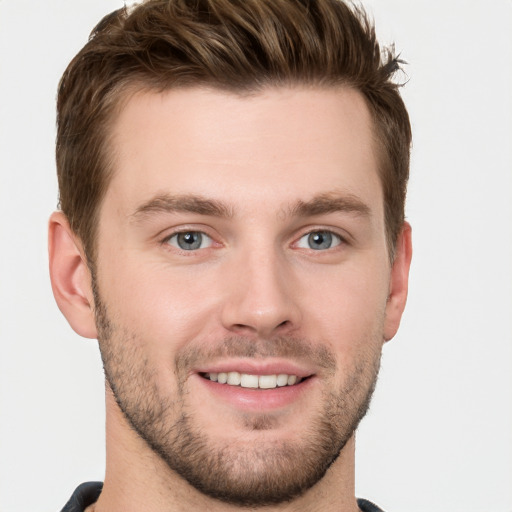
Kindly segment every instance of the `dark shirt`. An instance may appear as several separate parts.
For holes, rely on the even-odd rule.
[[[69,500],[62,510],[61,512],[83,512],[87,507],[96,502],[101,492],[103,486],[103,482],[86,482],[78,486]]]
[[[64,507],[61,512],[83,512],[87,507],[96,502],[101,492],[103,484],[100,482],[87,482],[82,484],[77,488],[68,502]],[[383,512],[381,509],[369,501],[362,499],[358,499],[357,502],[361,512]]]

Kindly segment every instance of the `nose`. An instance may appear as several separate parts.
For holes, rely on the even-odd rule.
[[[262,338],[267,338],[278,334],[282,335],[297,330],[300,324],[301,316],[297,294],[294,289],[294,281],[289,267],[284,259],[275,254],[263,254],[260,252],[242,256],[229,266],[225,283],[225,298],[222,311],[222,321],[224,328],[235,334],[242,335],[256,335]]]

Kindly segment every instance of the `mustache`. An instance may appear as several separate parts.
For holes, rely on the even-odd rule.
[[[313,343],[305,338],[289,336],[274,337],[269,339],[257,339],[240,336],[232,336],[214,344],[196,344],[184,348],[175,358],[176,372],[180,373],[202,365],[216,359],[231,357],[260,359],[267,358],[292,358],[296,360],[306,362],[322,369],[327,373],[334,373],[336,368],[336,360],[333,350],[326,346],[318,343]]]

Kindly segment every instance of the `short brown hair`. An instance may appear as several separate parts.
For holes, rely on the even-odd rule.
[[[411,133],[408,115],[393,78],[401,63],[391,50],[380,50],[374,28],[363,11],[338,0],[147,0],[132,9],[122,8],[106,16],[94,29],[88,42],[67,67],[59,86],[57,112],[58,127],[56,153],[61,208],[68,218],[72,229],[82,241],[90,265],[94,262],[98,210],[112,175],[111,155],[109,151],[109,132],[125,91],[133,87],[161,91],[177,87],[208,86],[238,93],[256,92],[267,86],[304,84],[330,87],[340,85],[351,87],[362,93],[373,117],[375,138],[384,197],[387,242],[391,257],[404,219],[404,207],[409,168]]]

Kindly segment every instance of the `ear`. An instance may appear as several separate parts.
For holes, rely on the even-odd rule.
[[[83,249],[79,240],[72,232],[66,217],[62,212],[58,211],[52,214],[49,221],[49,269],[53,293],[60,310],[64,315],[75,332],[87,338],[97,338],[94,314],[94,303],[91,282],[91,276]]]
[[[384,329],[384,335],[385,341],[389,341],[397,332],[407,299],[409,271],[412,255],[412,251],[411,226],[405,221],[397,241],[395,255],[391,271],[389,294],[386,309],[386,315]]]

